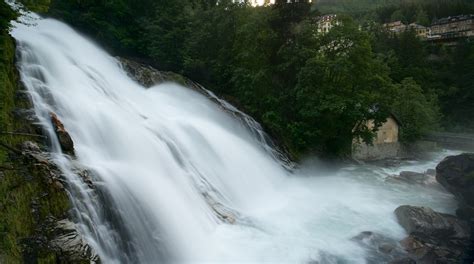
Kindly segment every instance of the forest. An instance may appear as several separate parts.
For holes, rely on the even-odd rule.
[[[101,43],[113,54],[138,59],[153,65],[160,70],[174,71],[200,83],[255,117],[277,141],[286,146],[294,157],[310,152],[334,156],[349,154],[353,138],[359,138],[369,143],[374,132],[358,125],[372,119],[379,126],[391,112],[399,117],[403,125],[401,137],[404,142],[415,141],[431,130],[470,131],[474,130],[474,87],[471,81],[474,77],[474,44],[466,40],[453,48],[421,41],[412,30],[396,36],[389,35],[380,23],[396,20],[426,24],[437,18],[473,11],[473,4],[463,0],[449,1],[355,1],[343,0],[330,2],[286,4],[283,0],[271,6],[252,7],[246,4],[235,4],[229,1],[203,0],[142,0],[92,1],[62,0],[52,2],[47,14],[64,21]],[[342,22],[327,34],[317,34],[315,21],[323,13],[337,11]],[[360,5],[354,13],[353,5]]]

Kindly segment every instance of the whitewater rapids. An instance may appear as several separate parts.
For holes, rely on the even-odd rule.
[[[450,213],[456,208],[453,197],[440,189],[385,181],[392,175],[404,170],[424,172],[450,153],[440,153],[429,162],[408,163],[390,170],[374,166],[350,166],[336,171],[323,170],[310,160],[293,173],[285,170],[252,131],[198,92],[170,83],[146,89],[129,78],[116,59],[60,21],[32,16],[36,19],[27,25],[15,22],[12,33],[18,44],[18,64],[22,80],[32,98],[37,115],[52,139],[51,143],[56,159],[69,183],[69,192],[73,207],[71,214],[104,263],[155,263],[159,262],[200,263],[248,262],[253,263],[306,263],[319,260],[323,263],[367,263],[367,250],[350,239],[363,231],[374,231],[399,241],[406,235],[395,219],[394,209],[403,204],[429,206],[438,211]],[[48,115],[56,113],[75,143],[76,161],[63,157]],[[74,163],[78,163],[92,171],[95,190],[89,189],[73,171]],[[216,204],[226,214],[236,221],[222,221],[215,209]]]

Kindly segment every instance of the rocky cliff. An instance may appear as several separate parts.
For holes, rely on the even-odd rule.
[[[1,59],[0,64],[0,211],[0,263],[83,263],[100,262],[98,257],[80,234],[69,213],[71,207],[66,189],[67,185],[61,172],[50,157],[48,144],[49,140],[38,123],[28,94],[21,85],[15,65],[15,45],[13,39],[5,33],[0,36]],[[66,131],[57,136],[67,139]]]

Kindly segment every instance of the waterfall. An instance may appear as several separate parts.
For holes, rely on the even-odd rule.
[[[338,172],[324,171],[306,166],[295,172],[286,170],[278,160],[281,156],[270,144],[259,124],[248,118],[245,125],[203,94],[176,84],[163,84],[147,89],[130,79],[115,59],[65,24],[55,20],[36,17],[35,21],[27,24],[15,23],[12,34],[17,41],[18,62],[21,78],[31,97],[39,120],[49,135],[56,162],[66,177],[73,209],[71,213],[87,240],[97,252],[104,263],[202,262],[223,262],[227,261],[304,263],[313,260],[365,263],[366,250],[349,238],[362,231],[373,230],[398,240],[404,234],[391,213],[397,206],[408,202],[428,205],[444,212],[453,205],[453,198],[444,192],[415,186],[395,187],[384,182],[389,172],[374,168],[348,167]],[[55,113],[62,122],[74,141],[76,157],[72,158],[62,154],[50,120],[50,113]],[[75,171],[78,164],[90,171],[94,187],[90,188]],[[237,110],[224,101],[219,101],[229,109]],[[415,167],[424,170],[426,165]]]

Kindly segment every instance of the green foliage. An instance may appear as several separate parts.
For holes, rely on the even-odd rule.
[[[357,26],[349,21],[345,21],[342,26],[336,27],[320,39],[320,48],[305,64],[299,73],[297,87],[298,125],[293,127],[303,126],[297,132],[300,136],[302,145],[297,146],[303,150],[312,145],[311,142],[318,142],[322,152],[338,154],[347,153],[350,149],[352,139],[360,137],[369,143],[373,135],[366,127],[359,125],[373,119],[377,124],[381,124],[388,115],[387,100],[386,94],[391,92],[392,86],[388,69],[372,52],[368,35],[363,32],[357,30]]]
[[[324,12],[342,12],[366,21],[362,32],[349,16],[338,15],[341,24],[325,35],[317,35],[314,20],[319,13],[306,2],[287,4],[283,0],[272,6],[253,8],[246,4],[234,4],[230,1],[202,0],[130,1],[55,0],[49,12],[86,32],[120,55],[137,56],[163,70],[172,70],[199,82],[249,113],[262,123],[272,136],[288,147],[295,156],[312,150],[333,155],[342,155],[349,152],[354,137],[370,142],[374,132],[361,125],[371,119],[379,126],[392,111],[407,125],[402,140],[414,140],[436,126],[439,116],[438,97],[446,120],[457,122],[471,110],[471,64],[465,59],[470,57],[471,48],[459,49],[459,59],[455,59],[456,52],[436,51],[417,37],[415,32],[409,31],[395,37],[388,35],[384,29],[371,21],[387,22],[391,20],[400,20],[427,25],[433,18],[457,14],[462,10],[469,12],[473,6],[467,0],[348,0],[318,1],[314,6]],[[447,54],[440,64],[427,59],[432,52]],[[462,103],[466,105],[450,112],[444,100]],[[394,101],[403,99],[400,94],[414,96],[409,105],[399,105]],[[451,69],[447,66],[456,63],[464,68],[456,70],[457,79],[450,78]]]
[[[140,0],[132,1],[126,0],[106,1],[84,0],[63,0],[59,1],[52,1],[48,15],[57,17],[76,26],[79,30],[83,31],[100,40],[104,45],[117,52],[133,55],[141,54],[145,47],[141,46],[140,40],[143,36],[142,27],[140,23],[140,18],[152,11],[152,0]]]
[[[383,5],[379,5],[374,11],[377,15],[377,21],[384,23],[399,20],[403,20],[407,23],[416,22],[423,25],[429,25],[434,19],[450,16],[464,14],[474,13],[474,2],[467,0],[400,0],[396,1],[388,1]]]
[[[430,20],[427,13],[426,12],[422,7],[419,7],[417,12],[416,14],[416,18],[415,22],[418,24],[425,26],[430,26]]]
[[[457,132],[461,132],[465,131],[474,132],[474,42],[465,41],[458,44],[454,50],[443,51],[439,51],[441,59],[433,67],[439,75],[440,82],[437,88],[438,93],[440,98],[442,111],[445,116],[443,122],[444,128]],[[448,54],[441,54],[445,52]]]
[[[187,9],[187,0],[177,0],[173,1],[164,0],[156,2],[153,6],[153,10],[152,14],[142,21],[144,28],[144,35],[142,39],[145,47],[143,51],[162,69],[173,70],[177,71],[182,68],[182,64],[184,59],[184,46],[189,28],[182,25],[187,25],[188,23],[191,10]]]
[[[345,13],[353,15],[359,14],[365,12],[376,9],[377,7],[384,6],[390,2],[390,0],[317,0],[314,5],[317,9],[326,14],[331,13]]]
[[[0,1],[0,33],[3,37],[7,30],[8,30],[10,21],[16,18],[16,15],[12,10],[4,1]]]
[[[402,21],[403,23],[407,23],[407,19],[406,18],[402,12],[401,10],[395,10],[392,14],[390,18],[390,21]]]
[[[431,96],[424,93],[421,87],[411,78],[405,78],[401,83],[396,85],[396,92],[394,95],[394,99],[391,108],[393,112],[402,122],[402,128],[400,136],[401,139],[406,142],[410,142],[418,139],[426,133],[435,129],[439,119],[436,96],[432,95]]]

